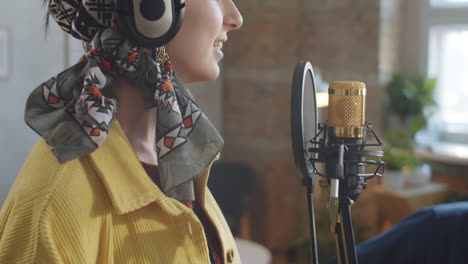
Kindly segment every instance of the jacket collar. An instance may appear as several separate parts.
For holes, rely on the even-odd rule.
[[[126,136],[120,126],[117,120],[114,120],[108,135],[103,144],[95,151],[89,155],[89,159],[99,175],[107,191],[113,205],[118,214],[123,214],[131,212],[141,208],[153,202],[158,203],[164,211],[172,215],[177,215],[183,212],[170,198],[163,194],[157,186],[147,174],[137,157]]]

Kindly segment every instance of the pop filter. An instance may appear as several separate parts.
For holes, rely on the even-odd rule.
[[[293,77],[291,96],[291,129],[293,153],[296,166],[303,176],[303,182],[307,188],[308,205],[310,221],[310,234],[312,263],[318,263],[317,244],[315,228],[315,224],[313,200],[313,186],[315,170],[310,160],[316,158],[313,153],[307,149],[314,147],[312,141],[317,133],[317,108],[315,79],[311,63],[307,61],[302,61],[296,64]]]
[[[333,111],[328,113],[336,118],[323,123],[318,124],[316,82],[311,63],[306,61],[300,61],[295,67],[292,84],[291,99],[291,124],[292,146],[295,164],[303,178],[303,182],[307,189],[312,263],[318,264],[317,244],[313,200],[313,187],[315,174],[325,177],[326,181],[320,186],[328,189],[329,197],[327,207],[331,221],[331,230],[335,234],[339,263],[357,263],[354,236],[352,225],[350,208],[367,184],[367,180],[376,176],[382,176],[384,163],[381,159],[384,153],[380,149],[382,143],[375,133],[371,124],[364,121],[365,85],[359,82],[333,82],[328,88],[330,107]],[[366,137],[368,133],[372,133],[378,143],[366,143]],[[325,173],[320,173],[315,166],[316,162],[325,163]],[[365,164],[377,166],[376,170],[372,173],[365,173]],[[378,147],[377,151],[365,150],[365,147]],[[368,159],[375,156],[377,160]],[[358,125],[353,124],[357,119]]]
[[[293,153],[296,166],[306,180],[312,180],[315,172],[311,163],[311,158],[316,158],[310,155],[316,155],[306,149],[313,147],[311,141],[317,133],[317,113],[316,88],[313,70],[310,62],[306,61],[301,61],[296,64],[293,77],[291,96],[291,129]]]

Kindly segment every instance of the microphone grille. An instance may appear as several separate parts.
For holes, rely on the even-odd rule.
[[[334,81],[329,86],[329,97],[328,122],[330,127],[334,127],[335,135],[343,137],[362,137],[362,128],[365,123],[365,105],[366,87],[363,82],[349,81]]]

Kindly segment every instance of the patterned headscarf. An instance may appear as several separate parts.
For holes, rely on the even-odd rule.
[[[202,112],[185,86],[174,74],[169,62],[161,65],[113,28],[107,26],[111,9],[106,9],[111,0],[85,0],[81,2],[73,0],[51,0],[50,11],[63,29],[82,39],[92,38],[87,52],[76,64],[43,83],[32,92],[27,101],[25,116],[26,123],[44,139],[53,149],[53,153],[61,163],[77,158],[95,151],[105,140],[118,109],[118,98],[112,93],[111,84],[116,77],[123,77],[132,85],[142,89],[145,100],[145,108],[157,107],[157,120],[156,143],[162,190],[169,196],[181,201],[194,200],[193,179],[202,173],[221,149],[224,142],[218,132]]]
[[[49,13],[63,30],[75,37],[82,40],[89,41],[93,38],[96,33],[104,28],[112,27],[114,16],[114,0],[51,0],[49,4]]]

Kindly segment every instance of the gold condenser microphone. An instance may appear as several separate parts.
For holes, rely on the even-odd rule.
[[[330,84],[328,92],[329,94],[328,125],[329,129],[329,135],[341,138],[363,138],[364,134],[366,87],[363,82],[347,81],[335,81]]]

